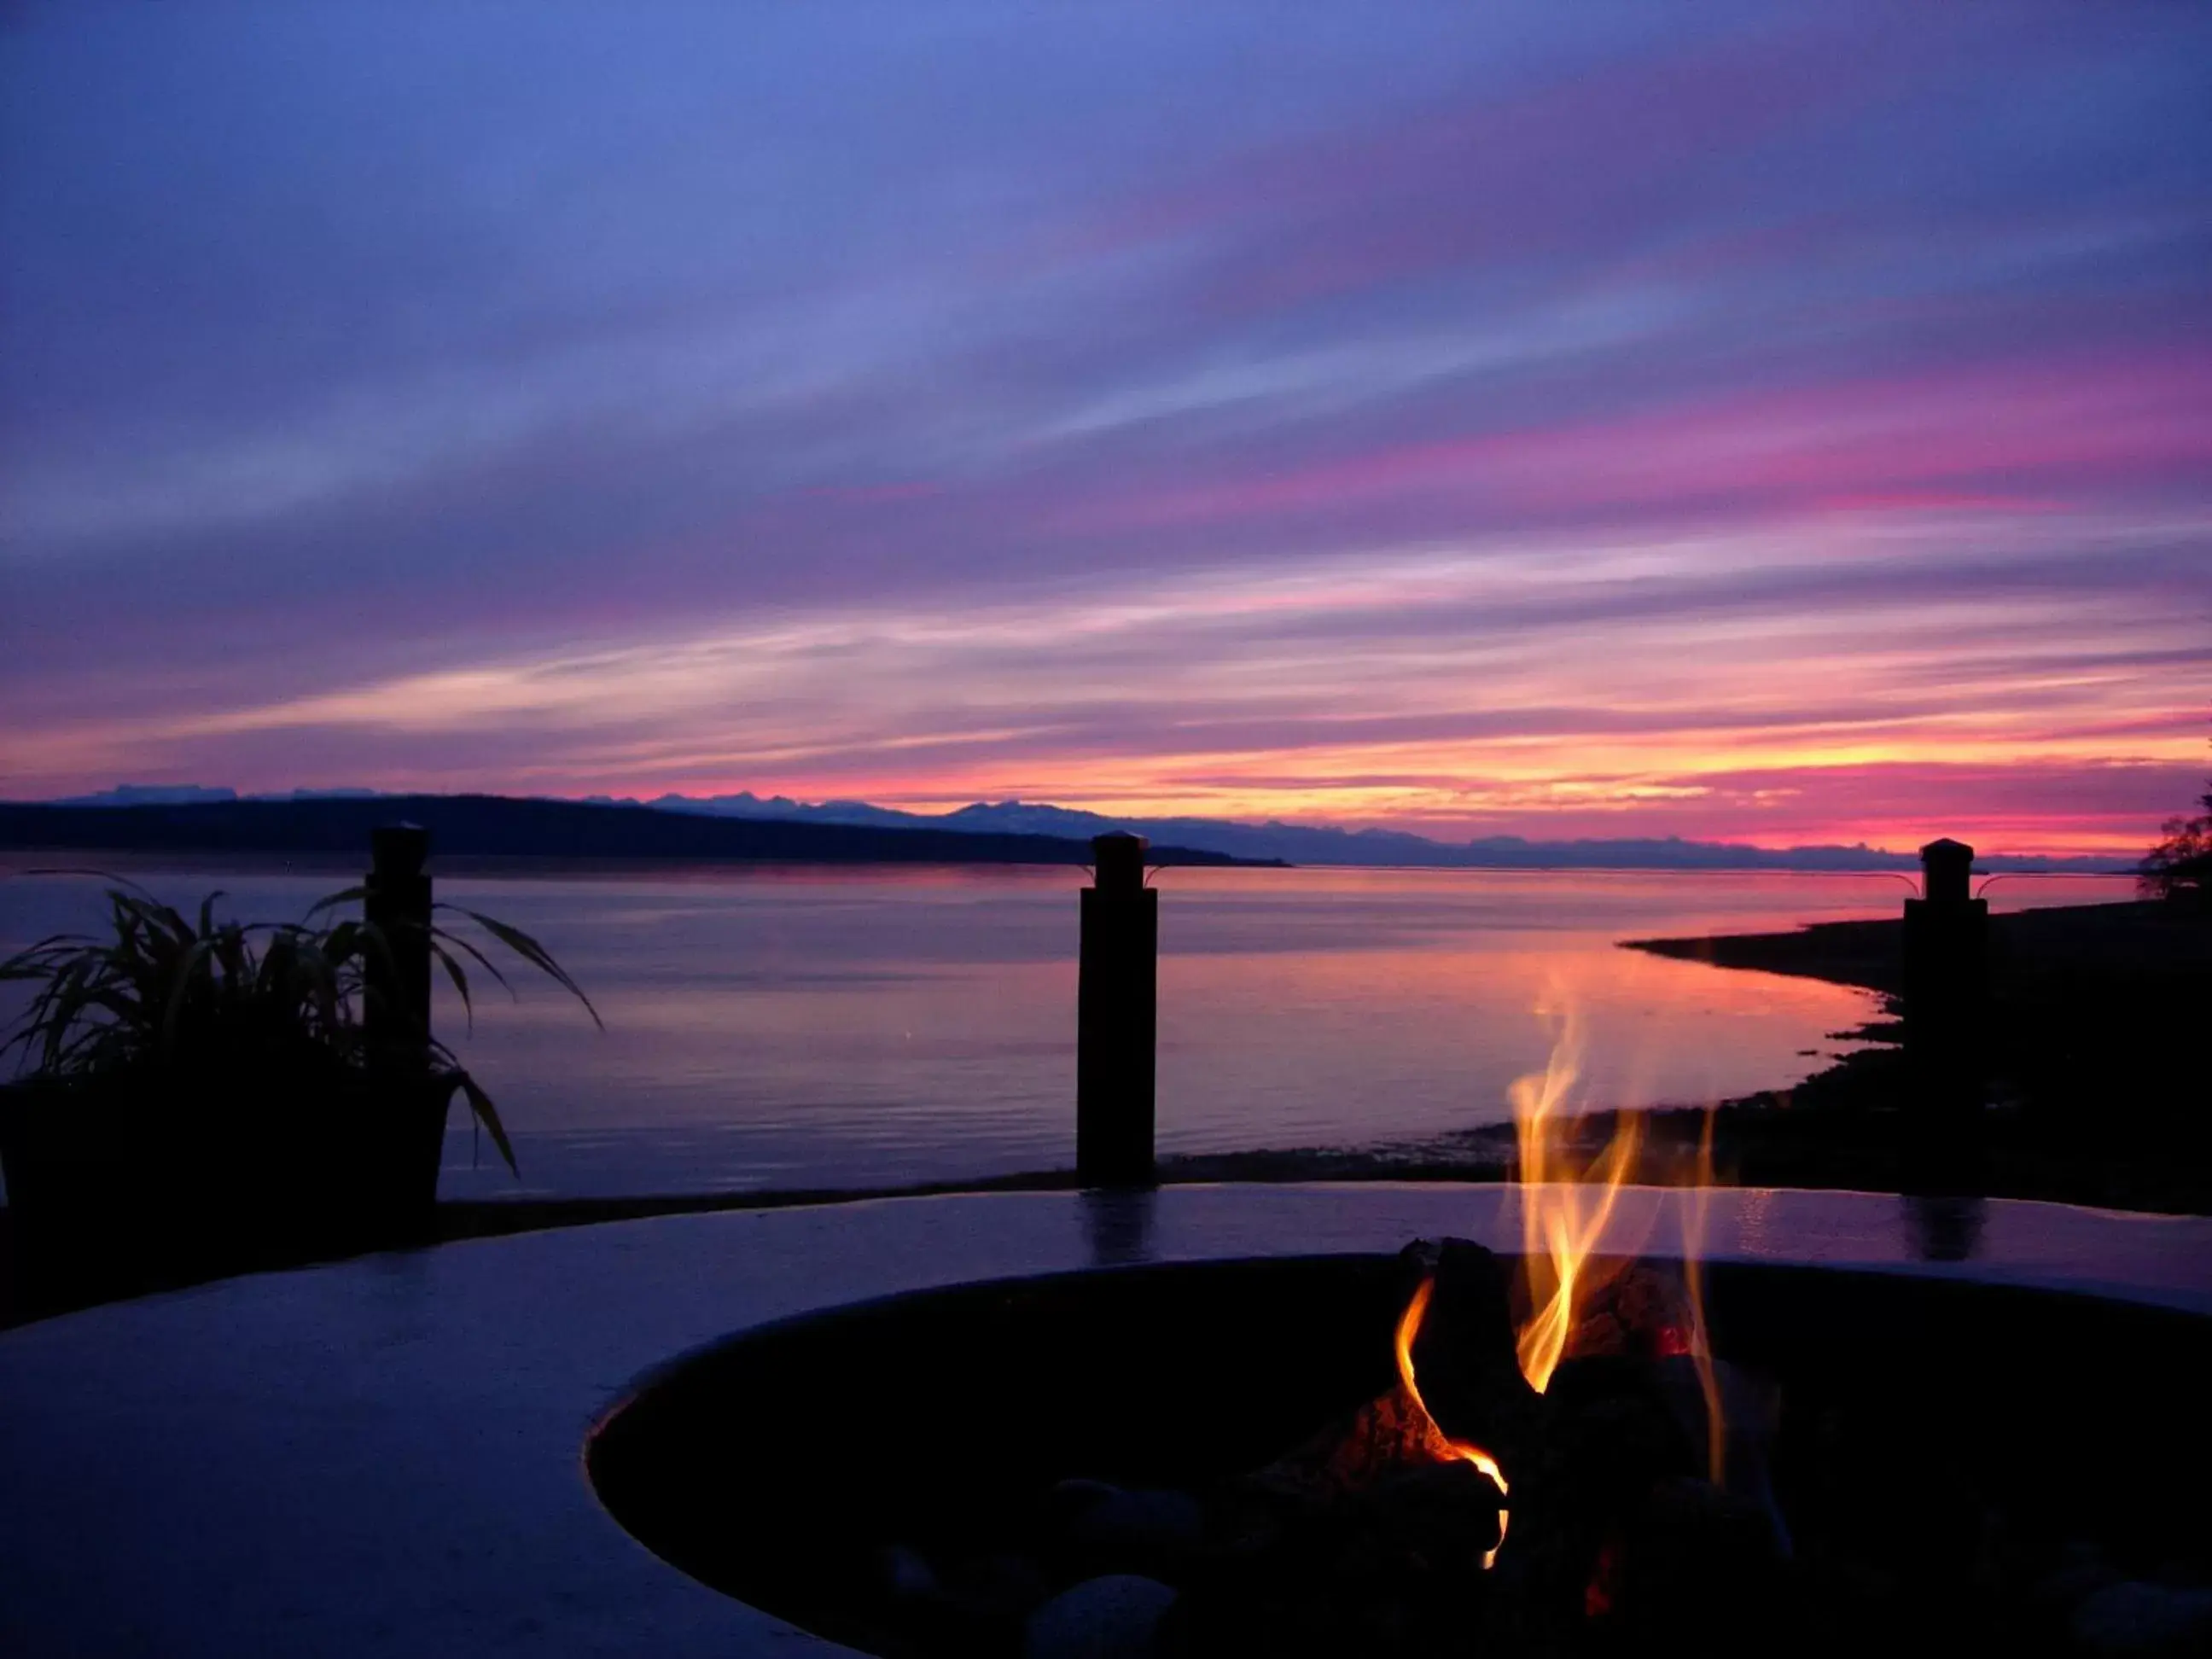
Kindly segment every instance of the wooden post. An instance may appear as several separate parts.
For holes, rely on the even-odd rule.
[[[1155,1068],[1158,893],[1144,884],[1145,838],[1117,831],[1093,839],[1096,884],[1081,890],[1077,1070],[1078,1171],[1085,1186],[1140,1188],[1154,1182]]]
[[[418,825],[404,823],[375,829],[372,833],[372,867],[365,879],[363,919],[382,935],[384,952],[371,951],[369,984],[363,1008],[364,1037],[372,1073],[388,1098],[398,1091],[428,1075],[430,1068],[430,1025],[432,880],[424,869],[429,844],[428,832]]]
[[[1985,1031],[1989,993],[1988,904],[1969,895],[1972,848],[1943,838],[1923,847],[1923,896],[1905,902],[1902,1012],[1908,1093],[1907,1184],[1918,1190],[1959,1192],[1970,1189],[1977,1179],[1980,1121],[1985,1091]]]

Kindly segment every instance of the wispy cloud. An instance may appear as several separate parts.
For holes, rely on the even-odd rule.
[[[2130,845],[2193,791],[2212,638],[2212,26],[2186,11],[2021,6],[1999,11],[1562,9],[1344,18],[1261,8],[1125,20],[806,11],[766,18],[451,15],[398,27],[380,8],[326,9],[245,29],[227,14],[44,14],[0,43],[0,786],[18,795],[155,778],[627,791],[749,787],[951,805],[979,794],[1431,826],[1904,839],[1936,821],[2020,847]]]
[[[2149,777],[2173,793],[2202,741],[2189,690],[2212,681],[2212,605],[2158,586],[2165,537],[2154,527],[1979,520],[2014,550],[1995,569],[1923,568],[1927,550],[1949,545],[1948,514],[1892,521],[1877,556],[1843,562],[1804,547],[1819,524],[1642,546],[1509,544],[1330,559],[923,607],[854,604],[597,647],[392,676],[295,696],[68,727],[17,746],[26,769],[104,754],[118,768],[152,752],[203,772],[226,756],[316,753],[325,780],[421,778],[426,754],[449,786],[487,772],[558,792],[767,789],[951,806],[979,794],[1025,793],[1106,806],[1422,823],[1450,830],[1656,823],[1701,834],[1875,834],[1912,816],[1897,778],[1919,779],[1942,811],[2003,830],[2012,846],[2125,844],[2139,837]],[[2051,825],[2023,822],[2005,776],[2032,781],[2050,797]],[[2146,707],[2147,678],[2175,688]]]

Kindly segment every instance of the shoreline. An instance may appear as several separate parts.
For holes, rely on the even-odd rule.
[[[1984,1117],[1985,1194],[2178,1213],[2212,1213],[2212,1097],[2208,1097],[2200,1027],[2212,1000],[2212,916],[2170,903],[2140,901],[2015,911],[1990,918],[1989,1103]],[[1742,1185],[1899,1187],[1908,1176],[1900,1149],[1905,1078],[1897,1000],[1901,988],[1902,920],[1818,922],[1786,933],[1623,941],[1623,947],[1727,969],[1812,978],[1872,991],[1883,998],[1887,1016],[1839,1036],[1869,1043],[1791,1089],[1764,1091],[1715,1107],[1715,1161],[1722,1176]],[[1661,1109],[1643,1113],[1653,1144],[1675,1159],[1704,1130],[1703,1109]]]
[[[1991,1100],[1983,1194],[2170,1214],[2212,1214],[2212,1117],[2198,1030],[2212,1001],[2212,918],[2166,905],[2140,902],[2029,909],[1992,918]],[[1893,1018],[1835,1036],[1869,1043],[1796,1085],[1702,1106],[1662,1106],[1635,1110],[1642,1141],[1627,1180],[1656,1187],[1695,1183],[1708,1116],[1712,1123],[1712,1179],[1720,1185],[1899,1192],[1911,1179],[1900,1148],[1903,1058]],[[652,1216],[973,1192],[1067,1189],[1079,1184],[1072,1169],[877,1187],[628,1197],[443,1200],[431,1243]],[[1162,1158],[1159,1183],[1511,1181],[1520,1163],[1510,1124],[1490,1124],[1428,1142],[1360,1148],[1305,1147]],[[1818,922],[1788,933],[1622,941],[1622,946],[1724,969],[1815,978],[1876,992],[1895,1006],[1901,921]],[[1601,1109],[1565,1121],[1559,1146],[1571,1165],[1585,1162],[1607,1143],[1624,1114]],[[0,1328],[21,1319],[12,1286],[12,1228],[0,1205]]]

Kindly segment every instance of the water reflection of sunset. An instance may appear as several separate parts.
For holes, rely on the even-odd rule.
[[[531,1182],[561,1190],[884,1182],[1063,1166],[1072,1150],[1077,871],[1071,869],[723,869],[447,876],[441,895],[504,916],[548,941],[591,992],[608,1025],[600,1035],[550,996],[482,997],[476,1030],[456,1046],[500,1086]],[[1894,914],[1905,884],[1873,876],[1180,868],[1161,872],[1159,1142],[1165,1153],[1414,1142],[1505,1120],[1510,1083],[1543,1065],[1553,1032],[1534,1008],[1556,987],[1577,998],[1586,1040],[1573,1107],[1687,1102],[1787,1084],[1815,1070],[1875,1006],[1865,994],[1820,982],[1715,969],[1618,949],[1620,938],[1784,928],[1825,917]],[[174,901],[223,886],[242,914],[295,915],[346,874],[275,874],[233,864],[223,870],[134,866],[132,873]],[[21,859],[0,861],[0,946],[84,924],[98,884],[83,878],[22,879]],[[2024,877],[1990,890],[1998,908],[2123,896],[2125,881]],[[506,1191],[504,1172],[470,1168],[466,1137],[456,1141],[453,1190]],[[439,1029],[460,1033],[461,1010],[441,1000]]]
[[[1614,949],[1610,936],[1591,932],[1573,935],[1508,933],[1417,949],[1163,957],[1160,1097],[1176,1115],[1163,1139],[1215,1140],[1261,1110],[1294,1142],[1328,1141],[1388,1122],[1392,1133],[1418,1138],[1510,1119],[1503,1084],[1543,1064],[1553,1035],[1532,1011],[1545,986],[1572,986],[1593,1035],[1577,1106],[1696,1103],[1786,1082],[1820,1067],[1803,1050],[1837,1051],[1825,1034],[1856,1025],[1873,1012],[1869,999],[1841,988],[1768,975],[1727,974]]]

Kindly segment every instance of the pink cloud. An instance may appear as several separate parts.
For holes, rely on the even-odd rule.
[[[1098,509],[1127,524],[1218,520],[1358,505],[1395,495],[1444,496],[1505,511],[1540,512],[1714,503],[1809,507],[1909,501],[1917,506],[2049,507],[2063,495],[2093,494],[2122,483],[2164,483],[2201,486],[2212,459],[2212,356],[2185,352],[2152,358],[2015,365],[1730,396],[1692,405],[1552,428],[1410,443],[1127,499]]]

